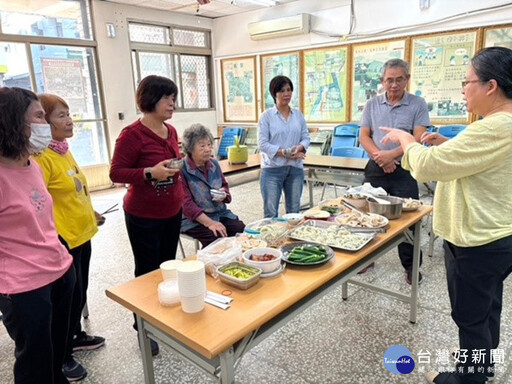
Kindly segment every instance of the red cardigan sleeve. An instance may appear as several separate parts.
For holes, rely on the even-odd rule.
[[[127,126],[121,133],[116,142],[115,148],[111,164],[110,173],[111,180],[116,183],[137,184],[144,184],[145,180],[144,173],[144,168],[135,168],[137,163],[139,153],[143,143],[136,131]]]

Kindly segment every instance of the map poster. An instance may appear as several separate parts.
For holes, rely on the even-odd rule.
[[[44,92],[58,95],[65,98],[74,114],[84,114],[87,110],[87,105],[85,97],[86,93],[84,85],[84,80],[82,68],[83,64],[81,60],[77,59],[47,58],[41,58],[41,64],[43,79]]]
[[[453,32],[449,33],[412,38],[412,49],[411,76],[409,84],[410,92],[424,98],[427,103],[432,124],[469,123],[469,116],[461,90],[461,82],[465,80],[468,67],[471,58],[475,53],[477,37],[477,31],[468,31],[459,33]]]
[[[512,27],[508,26],[509,27],[491,28],[486,28],[484,36],[484,46],[487,47],[499,46],[508,48],[512,49]]]
[[[304,108],[303,112],[305,117],[308,122],[321,122],[338,123],[347,121],[347,77],[348,47],[335,47],[304,51],[303,56],[303,67],[304,97],[303,104]]]
[[[257,122],[256,78],[256,59],[254,55],[250,57],[246,57],[221,60],[222,86],[224,117],[225,122]]]
[[[402,59],[406,58],[406,40],[392,40],[390,41],[377,42],[355,45],[352,47],[353,67],[352,88],[351,121],[357,122],[361,119],[363,109],[367,101],[381,91],[381,71],[384,64],[387,60],[395,58]]]
[[[269,91],[269,86],[271,79],[278,75],[283,75],[288,77],[292,81],[294,90],[290,106],[293,108],[300,109],[299,97],[301,93],[300,84],[299,57],[299,52],[290,52],[281,54],[263,55],[261,56],[262,90],[262,97],[264,110],[268,109],[274,106],[274,101]]]

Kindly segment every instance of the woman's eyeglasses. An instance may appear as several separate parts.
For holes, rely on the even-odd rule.
[[[462,88],[465,88],[468,84],[473,83],[482,82],[479,80],[466,80],[461,82]]]

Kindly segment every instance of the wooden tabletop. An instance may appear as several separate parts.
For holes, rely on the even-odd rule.
[[[353,158],[307,154],[304,161],[304,166],[314,167],[337,168],[343,169],[364,170],[367,163],[368,159]],[[247,162],[242,164],[230,164],[228,160],[220,160],[219,163],[224,174],[227,175],[241,172],[252,169],[259,168],[261,163],[261,154],[250,154]]]
[[[219,161],[220,166],[222,171],[224,175],[228,175],[237,173],[242,172],[260,167],[261,157],[260,159],[260,154],[252,154],[248,156],[248,162],[241,164],[231,164],[227,159]]]
[[[357,158],[351,158],[345,157],[331,156],[307,154],[303,164],[306,166],[315,167],[336,168],[347,169],[360,170],[364,170],[369,159]]]
[[[256,285],[245,291],[229,286],[207,275],[207,290],[219,293],[227,289],[231,291],[233,300],[229,309],[223,310],[207,304],[202,312],[194,314],[186,314],[181,310],[181,306],[165,307],[158,304],[157,287],[162,280],[161,272],[157,270],[106,291],[107,296],[145,319],[166,333],[177,339],[207,358],[214,358],[248,334],[272,319],[277,315],[356,263],[380,247],[405,229],[417,222],[431,211],[431,206],[423,206],[417,211],[405,213],[399,219],[391,220],[386,234],[380,234],[359,252],[335,252],[335,257],[324,265],[312,268],[304,267],[288,266],[282,274],[272,278],[261,278]]]

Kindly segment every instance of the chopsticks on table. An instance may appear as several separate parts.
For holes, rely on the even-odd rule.
[[[207,291],[205,299],[205,302],[212,305],[225,310],[229,308],[230,304],[233,299],[227,296],[219,294],[209,291]]]

